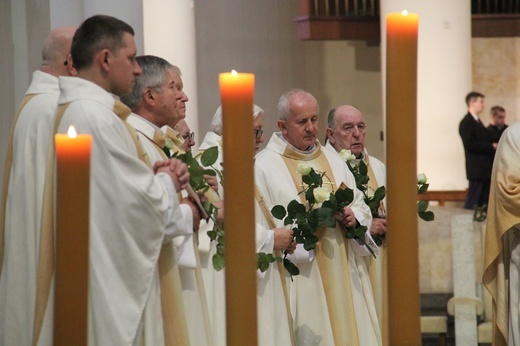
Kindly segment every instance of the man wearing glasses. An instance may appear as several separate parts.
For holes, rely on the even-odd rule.
[[[183,138],[184,142],[181,147],[187,152],[191,152],[192,150],[191,148],[196,144],[195,141],[195,133],[191,131],[191,130],[187,122],[183,119],[181,119],[175,126],[174,128],[180,135]]]

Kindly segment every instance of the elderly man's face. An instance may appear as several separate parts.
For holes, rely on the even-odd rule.
[[[187,152],[191,152],[191,147],[195,145],[194,133],[192,132],[187,123],[185,120],[180,120],[175,127],[176,131],[181,135],[184,140],[183,149]]]
[[[159,91],[152,89],[146,91],[149,92],[154,96],[154,124],[160,127],[171,124],[176,119],[177,105],[179,101],[180,97],[179,93],[177,91],[174,76],[177,74],[172,70],[168,70],[165,74],[165,81]]]
[[[336,109],[334,127],[332,128],[327,128],[327,133],[328,139],[337,151],[344,149],[350,149],[352,153],[359,158],[364,149],[364,140],[366,129],[366,125],[360,111],[353,107],[349,106],[340,106]]]
[[[174,123],[169,126],[173,127],[177,122],[186,118],[186,104],[189,100],[187,96],[183,90],[183,85],[182,78],[176,73],[174,73],[173,76],[175,82],[176,90],[178,96],[176,99],[176,105],[175,118]]]
[[[254,134],[254,141],[255,151],[256,153],[259,149],[260,144],[264,142],[263,133],[263,113],[261,113],[253,120]]]
[[[283,135],[289,144],[300,150],[306,150],[314,144],[318,133],[318,123],[319,109],[316,99],[310,95],[301,93],[294,95],[290,98],[289,103],[290,112],[287,121],[278,120],[278,125],[281,130]]]

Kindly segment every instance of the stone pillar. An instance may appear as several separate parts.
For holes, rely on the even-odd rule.
[[[191,130],[195,132],[197,147],[204,134],[199,134],[198,127],[197,84],[196,65],[196,48],[194,7],[196,3],[192,0],[178,0],[174,1],[154,0],[143,0],[144,44],[144,50],[145,54],[157,55],[167,60],[181,69],[185,93],[188,97],[186,120]],[[215,81],[219,80],[218,75],[214,75]]]

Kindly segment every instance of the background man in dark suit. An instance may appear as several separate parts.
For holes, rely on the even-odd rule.
[[[468,112],[461,121],[459,125],[459,132],[464,146],[466,162],[466,172],[469,183],[469,189],[464,206],[465,209],[472,209],[476,206],[481,207],[488,204],[488,202],[491,174],[494,155],[498,143],[493,143],[488,132],[480,120],[478,116],[484,109],[484,95],[477,92],[470,92],[466,97],[466,103],[468,107]]]

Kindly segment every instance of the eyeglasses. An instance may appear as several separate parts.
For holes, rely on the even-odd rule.
[[[262,129],[254,129],[255,137],[255,139],[259,140],[262,136],[264,132]]]
[[[194,138],[195,133],[194,132],[190,132],[181,136],[184,138],[182,139],[187,140],[193,140]]]

